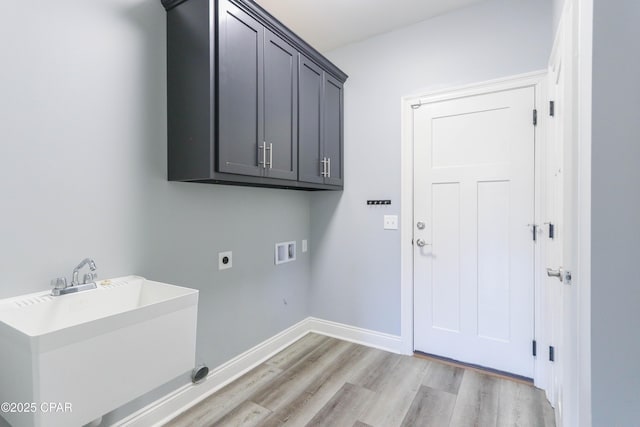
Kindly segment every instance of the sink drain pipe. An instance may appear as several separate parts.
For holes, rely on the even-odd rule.
[[[192,370],[191,377],[192,383],[197,384],[205,380],[209,372],[209,368],[205,365],[203,364],[196,367]]]

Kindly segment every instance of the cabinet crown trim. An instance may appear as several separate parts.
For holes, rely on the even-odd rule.
[[[287,41],[318,64],[342,83],[346,82],[348,75],[325,57],[318,51],[297,35],[281,22],[264,9],[258,4],[251,0],[230,0],[246,12],[252,15],[280,37]],[[163,7],[168,11],[189,0],[161,0]],[[216,0],[208,0],[212,3]]]
[[[251,0],[229,0],[253,15],[271,30],[276,33],[279,37],[283,38],[322,67],[325,71],[330,73],[342,83],[346,82],[348,75],[329,60],[321,53],[296,34],[284,24],[272,15],[258,4]]]

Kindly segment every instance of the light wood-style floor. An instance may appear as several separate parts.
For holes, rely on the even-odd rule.
[[[309,334],[286,349],[169,422],[167,426],[328,426],[332,427],[451,426],[554,426],[553,410],[545,399],[543,392],[528,384],[422,358],[398,355],[315,334]]]

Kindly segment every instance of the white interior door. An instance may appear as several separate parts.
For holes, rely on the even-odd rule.
[[[414,110],[414,349],[531,378],[534,365],[531,351],[534,323],[534,244],[531,225],[534,221],[534,126],[531,118],[536,100],[533,86],[427,103]]]
[[[543,228],[545,243],[545,266],[560,273],[560,269],[563,264],[563,244],[565,229],[563,218],[563,184],[564,180],[563,165],[563,128],[564,114],[558,107],[564,104],[562,89],[564,76],[562,57],[559,55],[553,59],[549,76],[550,82],[550,98],[554,103],[554,116],[549,122],[549,142],[546,149],[545,170],[545,204],[544,215],[545,223]],[[563,301],[562,284],[558,278],[546,275],[544,280],[545,314],[550,326],[547,331],[548,336],[544,347],[540,349],[540,357],[549,362],[548,374],[550,387],[547,391],[550,402],[558,409],[557,405],[562,392],[562,366],[561,359],[557,353],[559,343],[563,342]],[[550,353],[553,346],[554,351],[553,360]]]
[[[573,60],[571,48],[572,34],[571,7],[569,13],[563,18],[551,58],[549,77],[549,96],[554,104],[554,115],[549,121],[549,137],[547,147],[545,181],[545,263],[548,271],[557,276],[547,276],[545,282],[545,297],[546,317],[549,321],[548,336],[548,348],[544,348],[541,356],[548,360],[550,348],[553,347],[553,360],[549,360],[548,376],[550,386],[547,391],[549,399],[556,410],[556,418],[559,425],[563,425],[563,391],[565,384],[574,384],[576,380],[572,376],[575,369],[569,364],[576,363],[577,357],[575,353],[578,344],[570,342],[575,340],[575,320],[577,316],[571,295],[572,287],[568,281],[567,272],[572,270],[572,244],[574,221],[574,185],[572,169],[573,164],[572,123],[573,119],[572,98],[573,91],[572,82]],[[549,238],[549,223],[554,225],[553,239]]]

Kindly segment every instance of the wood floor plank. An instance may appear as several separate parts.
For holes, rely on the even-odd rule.
[[[463,376],[459,390],[455,406],[450,423],[450,427],[485,426],[495,426],[497,421],[500,391],[500,385],[504,380],[471,370],[466,370]]]
[[[321,371],[319,375],[310,381],[305,391],[312,394],[316,394],[321,387],[325,387],[329,381],[335,380],[338,382],[347,382],[348,375],[355,371],[365,370],[366,368],[358,369],[358,365],[361,363],[364,354],[368,352],[367,347],[357,344],[349,343],[349,347],[335,358],[331,365]]]
[[[521,383],[527,385],[533,385],[533,381],[527,378],[511,374],[504,372],[487,369],[473,365],[467,364],[450,359],[442,358],[432,355],[419,352],[415,352],[414,356],[425,360],[432,361],[442,364],[461,368],[465,370],[472,370],[481,373],[499,378]]]
[[[368,370],[368,373],[361,385],[361,386],[373,391],[379,392],[383,388],[385,384],[396,368],[402,357],[399,355],[389,353],[383,360],[381,364],[372,369]]]
[[[445,391],[434,389],[430,387],[422,385],[418,391],[401,425],[403,427],[413,427],[417,426],[424,427],[441,427],[448,426],[455,405],[456,395]]]
[[[326,427],[349,426],[354,424],[358,421],[366,403],[374,392],[367,389],[347,382],[312,419],[307,425],[309,427]]]
[[[189,409],[170,421],[166,425],[172,427],[200,427],[213,424],[230,412],[237,406],[246,400],[248,395],[257,388],[268,383],[283,371],[280,369],[266,364],[262,364]]]
[[[272,413],[269,410],[249,401],[245,401],[236,407],[218,421],[211,426],[214,427],[248,427],[261,426],[264,419]]]
[[[393,368],[399,361],[401,356],[391,353],[380,351],[379,353],[375,354],[373,359],[370,363],[369,369],[361,372],[357,375],[353,376],[350,382],[356,385],[375,391],[379,390],[380,384]]]
[[[372,349],[361,345],[351,344],[349,349],[340,355],[333,365],[316,377],[308,386],[303,393],[273,413],[270,417],[265,420],[265,427],[280,425],[302,426],[308,423],[340,389],[349,379],[350,375],[368,369],[367,360],[371,359],[371,354],[376,352]]]
[[[278,410],[271,413],[263,422],[262,427],[302,426],[306,425],[317,413],[323,405],[318,408],[317,405],[313,405],[314,395],[307,393],[301,393],[293,400]]]
[[[385,377],[378,382],[378,390],[372,400],[368,402],[365,412],[360,420],[375,426],[396,427],[401,425],[421,385],[421,382],[430,363],[425,360],[409,356],[400,356],[399,361]]]
[[[538,401],[541,408],[542,406],[542,423],[537,425],[541,425],[545,427],[556,427],[555,417],[555,413],[554,409],[546,398],[546,393],[542,390],[536,389],[536,393],[538,394]]]
[[[422,384],[428,387],[439,390],[445,391],[450,393],[457,394],[459,388],[465,371],[464,368],[449,365],[440,363],[432,362],[426,372]]]
[[[251,427],[258,425],[262,427],[291,426],[371,427],[486,426],[555,427],[553,410],[547,401],[544,393],[528,384],[515,382],[466,368],[444,364],[438,361],[398,355],[316,334],[309,334],[264,363],[165,424],[172,427],[235,426]]]
[[[316,351],[311,352],[297,363],[274,378],[269,384],[262,387],[250,395],[248,399],[274,412],[295,399],[299,396],[304,394],[309,386],[338,360],[341,354],[349,349],[352,344],[335,339],[331,339],[319,345]]]
[[[499,407],[496,425],[502,427],[510,427],[514,426],[523,427],[555,427],[555,417],[551,406],[544,395],[544,392],[533,387],[508,381],[501,384],[499,396]]]
[[[315,349],[319,345],[329,340],[329,337],[313,333],[309,333],[291,345],[274,356],[265,363],[279,368],[285,370],[289,368],[297,363]]]

